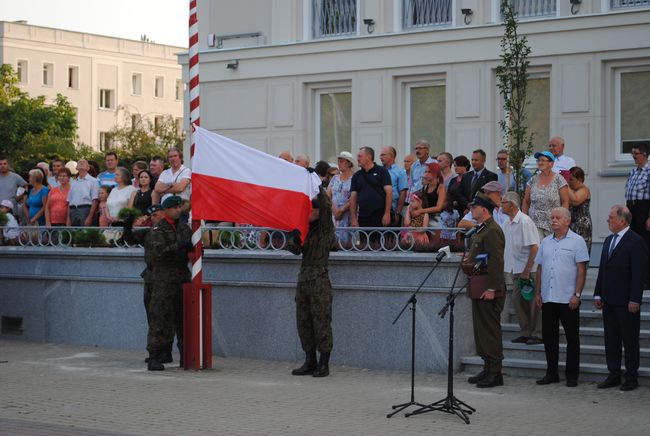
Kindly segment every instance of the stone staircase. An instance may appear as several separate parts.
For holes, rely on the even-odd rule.
[[[587,381],[602,381],[607,374],[604,343],[602,317],[601,312],[593,309],[593,296],[583,294],[582,303],[580,311],[580,344],[581,348],[580,361],[580,380]],[[546,363],[543,344],[536,345],[516,344],[510,341],[519,336],[519,327],[516,315],[512,306],[508,300],[502,319],[503,341],[504,352],[503,371],[505,375],[528,377],[537,379],[545,375]],[[639,375],[641,384],[650,385],[650,292],[646,291],[641,308],[640,355],[641,353]],[[481,370],[483,363],[481,358],[477,356],[461,357],[462,370],[469,373],[476,373]],[[566,344],[563,331],[560,326],[560,377],[564,380],[564,368]]]

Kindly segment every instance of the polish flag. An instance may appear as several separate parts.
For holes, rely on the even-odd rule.
[[[298,229],[304,241],[309,225],[308,220],[311,209],[311,199],[318,194],[321,180],[315,173],[310,173],[304,168],[237,142],[231,139],[196,126],[194,131],[195,147],[192,168],[192,219],[222,221],[244,223],[287,231]]]

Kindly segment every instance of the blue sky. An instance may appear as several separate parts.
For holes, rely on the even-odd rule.
[[[188,43],[188,30],[189,0],[0,0],[0,21],[27,20],[29,24],[138,40],[142,34],[146,34],[148,38],[158,43],[186,47]]]

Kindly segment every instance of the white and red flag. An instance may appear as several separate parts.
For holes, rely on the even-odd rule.
[[[193,219],[224,221],[242,223],[288,231],[299,229],[303,240],[308,232],[308,220],[311,209],[311,200],[318,192],[321,182],[319,177],[303,168],[197,126],[194,133],[195,145],[192,172],[192,211]]]

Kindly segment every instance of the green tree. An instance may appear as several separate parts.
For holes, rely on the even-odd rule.
[[[501,64],[496,68],[497,86],[504,101],[503,107],[505,114],[505,119],[498,122],[505,142],[504,147],[508,151],[509,162],[513,169],[515,181],[515,189],[519,194],[523,178],[522,172],[524,159],[531,154],[533,147],[533,135],[528,133],[526,109],[529,102],[527,96],[529,57],[531,50],[526,37],[518,34],[518,25],[514,8],[509,0],[501,0],[500,8],[502,17],[504,21],[504,35],[501,41]]]
[[[184,138],[184,134],[171,115],[162,116],[157,123],[137,115],[133,116],[129,111],[122,109],[122,123],[116,126],[107,134],[111,145],[111,149],[117,152],[121,162],[126,163],[132,163],[138,160],[148,161],[154,155],[166,156],[168,149],[174,147],[182,150]]]
[[[37,162],[57,157],[65,159],[78,159],[78,151],[75,145],[77,128],[75,111],[64,95],[58,94],[53,104],[48,104],[44,96],[33,98],[16,87],[17,77],[10,65],[4,64],[0,70],[0,137],[0,152],[9,156],[15,169],[21,171],[34,167]]]

